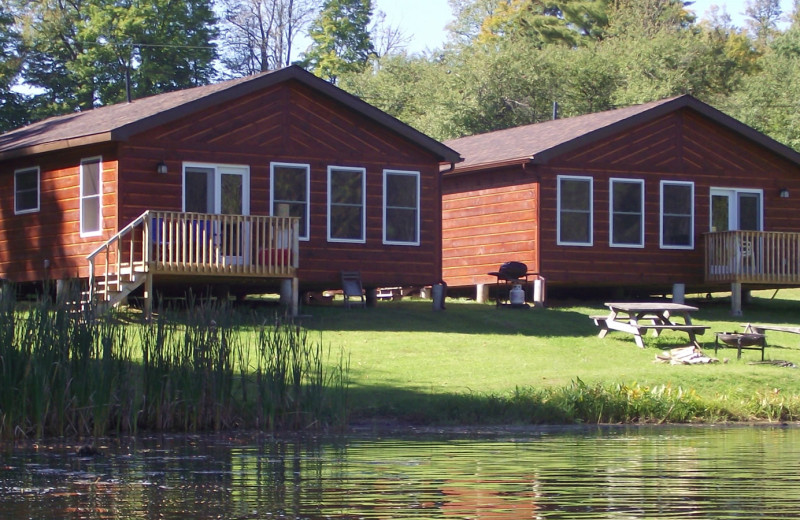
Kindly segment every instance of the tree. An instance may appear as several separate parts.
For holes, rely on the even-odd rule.
[[[27,122],[27,112],[23,97],[12,89],[17,81],[21,70],[21,58],[18,51],[20,43],[20,36],[14,26],[14,17],[0,4],[0,132],[6,131],[22,125]]]
[[[391,25],[386,21],[386,14],[382,11],[377,11],[373,25],[370,31],[370,37],[373,44],[374,55],[379,59],[385,56],[399,53],[404,51],[410,40],[399,27]]]
[[[485,41],[490,41],[499,37],[515,37],[522,38],[533,45],[540,46],[553,43],[564,43],[570,46],[575,46],[584,38],[596,39],[601,36],[608,21],[607,12],[607,0],[561,0],[544,3],[538,0],[513,0],[499,4],[483,22],[479,39]]]
[[[317,18],[313,21],[309,34],[313,44],[305,54],[300,64],[317,75],[334,83],[341,74],[349,72],[358,72],[364,69],[373,55],[374,51],[369,29],[373,9],[371,0],[326,0]]]
[[[492,15],[499,6],[509,0],[448,0],[454,19],[447,27],[453,42],[457,45],[465,45],[474,41],[481,33],[483,26],[485,20]]]
[[[129,92],[133,98],[209,83],[215,74],[213,63],[216,57],[216,50],[212,42],[218,36],[210,0],[188,0],[181,2],[166,0],[43,0],[36,2],[18,0],[25,51],[24,83],[45,92],[38,95],[36,101],[40,107],[39,117],[123,101]]]
[[[222,0],[220,4],[224,11],[223,18],[224,49],[222,61],[233,75],[246,75],[279,68],[290,64],[296,38],[307,25],[311,16],[319,4],[319,0]]]
[[[745,10],[746,20],[746,25],[753,38],[754,38],[759,49],[763,49],[769,44],[779,31],[777,25],[782,13],[780,5],[780,0],[748,0]]]

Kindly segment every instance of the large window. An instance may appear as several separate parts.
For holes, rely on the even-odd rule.
[[[557,244],[562,245],[570,245],[591,246],[593,242],[593,181],[592,177],[567,176],[557,176],[557,202],[558,206],[557,235]]]
[[[693,249],[694,245],[694,184],[690,182],[662,181],[660,193],[660,206],[661,210],[660,227],[660,247],[667,249]]]
[[[328,241],[365,242],[365,169],[345,167],[329,166],[328,171]]]
[[[40,172],[38,167],[34,167],[15,171],[14,176],[14,194],[15,198],[14,207],[15,214],[21,214],[39,211],[40,207]]]
[[[610,245],[621,247],[644,247],[644,184],[643,180],[621,179],[611,178],[610,183],[610,198],[609,202],[610,212]]]
[[[309,210],[310,188],[310,165],[283,163],[271,163],[271,184],[270,188],[271,206],[270,211],[272,215],[278,215],[278,205],[283,204],[289,207],[289,216],[299,217],[300,221],[299,228],[300,239],[309,240]]]
[[[80,167],[80,232],[82,236],[100,235],[102,224],[102,162],[101,157],[82,159]]]
[[[407,245],[420,245],[420,173],[413,171],[407,171],[385,170],[383,186],[383,240],[384,244]]]

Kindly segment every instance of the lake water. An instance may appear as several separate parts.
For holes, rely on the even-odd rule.
[[[426,433],[279,440],[256,436],[180,436],[101,442],[98,456],[80,457],[71,445],[6,446],[0,454],[0,519],[269,519],[278,518],[331,519],[389,518],[524,519],[552,518],[565,519],[786,519],[800,515],[800,427],[668,427],[514,430],[488,432]]]

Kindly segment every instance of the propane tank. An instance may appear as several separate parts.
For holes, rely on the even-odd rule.
[[[520,284],[514,284],[511,289],[509,295],[509,300],[512,305],[523,305],[525,302],[525,294]]]

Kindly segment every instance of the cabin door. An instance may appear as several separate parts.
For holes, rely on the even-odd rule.
[[[242,166],[218,165],[186,165],[184,169],[184,211],[222,215],[226,217],[214,219],[213,233],[215,246],[227,264],[242,264],[246,258],[250,258],[249,225],[243,217],[249,214],[249,168]]]
[[[761,231],[763,227],[763,206],[762,202],[763,194],[761,190],[747,190],[720,188],[712,188],[710,194],[711,199],[710,226],[710,232],[739,231]],[[742,238],[736,245],[735,255],[725,254],[712,255],[712,272],[723,273],[731,272],[732,266],[722,259],[733,259],[734,264],[739,265],[744,261],[750,265],[754,265],[749,257],[756,254],[761,244]]]

